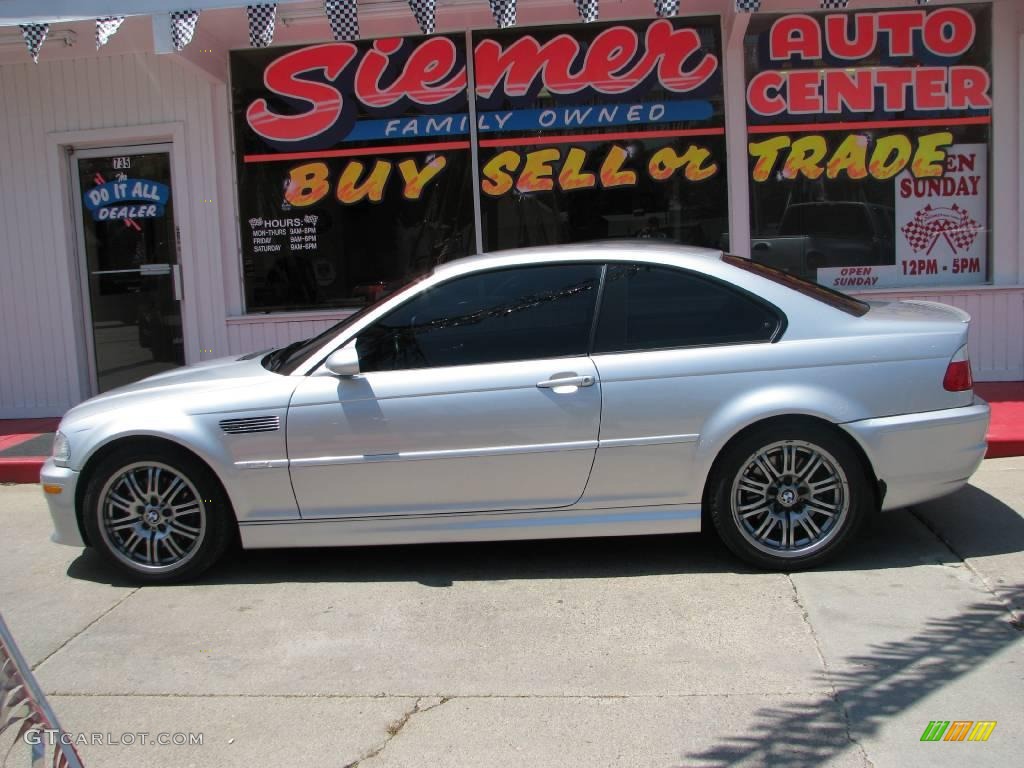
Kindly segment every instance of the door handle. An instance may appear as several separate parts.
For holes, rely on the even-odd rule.
[[[539,388],[554,389],[564,387],[588,387],[593,385],[595,381],[594,377],[589,375],[573,376],[561,378],[554,378],[538,382],[536,386]]]

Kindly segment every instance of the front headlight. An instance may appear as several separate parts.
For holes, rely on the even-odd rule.
[[[57,463],[65,463],[69,461],[70,457],[70,444],[66,435],[59,431],[57,431],[54,438],[52,450],[52,456]]]

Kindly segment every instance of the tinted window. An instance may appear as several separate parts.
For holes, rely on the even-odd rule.
[[[746,342],[767,341],[773,337],[780,323],[776,314],[760,302],[720,283],[677,269],[644,265],[610,265],[606,276],[594,352],[626,351]]]
[[[868,303],[821,285],[809,281],[770,266],[732,255],[727,254],[722,256],[722,260],[734,266],[759,275],[837,309],[858,317],[867,313],[869,309]]]
[[[432,288],[404,304],[359,336],[357,343],[361,368],[365,372],[471,364],[587,354],[601,266],[593,264],[564,264],[500,270],[460,277]]]

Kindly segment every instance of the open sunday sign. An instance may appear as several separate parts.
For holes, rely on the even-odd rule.
[[[162,217],[171,193],[168,186],[156,181],[141,179],[125,179],[120,181],[110,181],[87,190],[83,195],[83,201],[95,221],[156,218]]]

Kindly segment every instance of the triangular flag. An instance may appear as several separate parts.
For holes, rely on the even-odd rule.
[[[41,47],[47,36],[49,31],[49,24],[45,23],[33,23],[20,25],[21,30],[33,62],[38,63],[38,58]]]
[[[189,9],[189,10],[170,12],[172,44],[177,51],[181,51],[191,42],[194,35],[196,25],[200,14],[200,10]]]
[[[581,20],[586,23],[594,22],[598,19],[599,9],[598,0],[574,0]]]
[[[276,3],[266,3],[246,6],[247,11],[250,45],[254,47],[267,47],[272,43],[275,29],[276,9]]]
[[[423,34],[432,34],[435,29],[435,18],[436,4],[435,0],[408,0],[409,5]]]
[[[654,4],[658,17],[668,17],[675,16],[678,12],[679,4],[679,0],[654,0]]]
[[[97,50],[107,43],[112,36],[117,32],[124,20],[124,16],[115,16],[96,19],[96,46]]]
[[[820,0],[820,7],[823,9],[842,9],[846,8],[848,4],[848,0]]]
[[[760,9],[760,0],[735,0],[735,4],[736,12],[741,13],[749,13],[758,12]]]
[[[502,29],[514,26],[516,25],[516,0],[489,0],[490,7],[497,26]]]
[[[330,24],[333,36],[336,41],[350,41],[357,40],[359,36],[357,5],[357,0],[325,0],[324,9]]]

